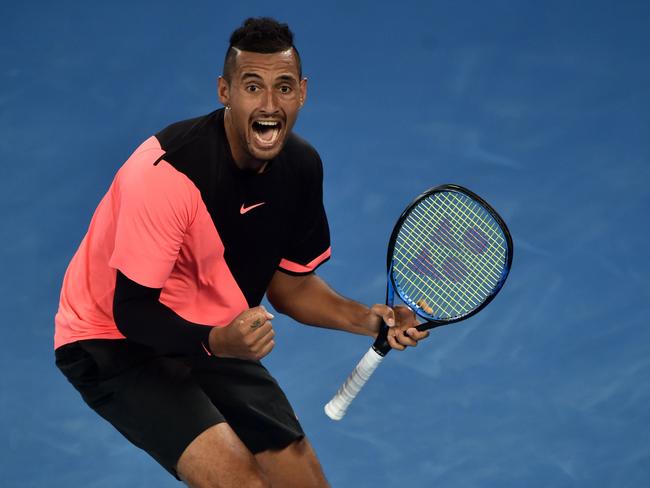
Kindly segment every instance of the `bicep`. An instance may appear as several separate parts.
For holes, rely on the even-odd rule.
[[[150,288],[134,281],[129,278],[118,269],[116,272],[116,280],[114,296],[114,308],[119,306],[127,302],[135,300],[143,300],[158,301],[162,290],[162,288]]]
[[[312,325],[326,325],[333,310],[337,310],[341,305],[349,301],[333,290],[327,283],[314,273],[299,275],[293,275],[277,270],[267,292],[267,297],[275,309],[279,312],[290,316],[300,322]]]
[[[275,309],[282,313],[287,313],[291,303],[309,278],[316,275],[312,273],[303,275],[293,275],[277,270],[274,274],[267,290],[267,297]]]
[[[162,289],[159,289],[147,287],[130,279],[119,270],[117,269],[113,303],[113,314],[115,322],[119,330],[127,337],[132,337],[137,335],[140,330],[145,330],[153,318],[151,313],[157,306]]]

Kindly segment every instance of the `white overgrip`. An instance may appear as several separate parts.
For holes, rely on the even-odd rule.
[[[384,357],[379,354],[371,347],[362,358],[343,385],[340,388],[336,394],[324,408],[326,415],[334,420],[338,420],[342,419],[351,403],[365,384],[377,367],[382,361]]]

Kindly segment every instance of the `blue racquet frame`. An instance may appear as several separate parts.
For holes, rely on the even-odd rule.
[[[456,184],[445,184],[429,189],[420,195],[402,212],[395,225],[390,238],[387,253],[387,279],[386,304],[392,308],[394,304],[395,294],[419,316],[426,321],[415,328],[422,331],[446,325],[466,319],[476,314],[491,302],[503,286],[512,266],[513,250],[512,238],[508,228],[504,221],[496,211],[483,199],[468,189]],[[456,316],[442,319],[433,317],[406,296],[396,278],[393,272],[395,244],[403,224],[415,208],[424,200],[430,198],[433,194],[441,192],[455,192],[470,198],[488,212],[497,224],[503,235],[506,246],[505,259],[500,278],[491,291],[478,306],[466,312]],[[384,322],[372,347],[378,353],[383,356],[389,352],[391,348],[387,340],[388,327]]]

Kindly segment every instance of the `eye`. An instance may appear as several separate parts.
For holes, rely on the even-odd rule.
[[[246,89],[247,92],[254,93],[258,91],[259,91],[259,86],[258,86],[254,84],[249,84],[251,85],[247,85],[245,89]]]
[[[288,94],[292,92],[292,87],[288,85],[281,85],[279,89],[282,94]]]

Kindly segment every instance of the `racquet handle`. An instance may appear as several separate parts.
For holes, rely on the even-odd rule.
[[[365,384],[377,367],[383,361],[383,356],[378,353],[371,347],[354,369],[348,378],[335,395],[324,408],[326,414],[333,420],[338,420],[342,419],[351,403]]]

